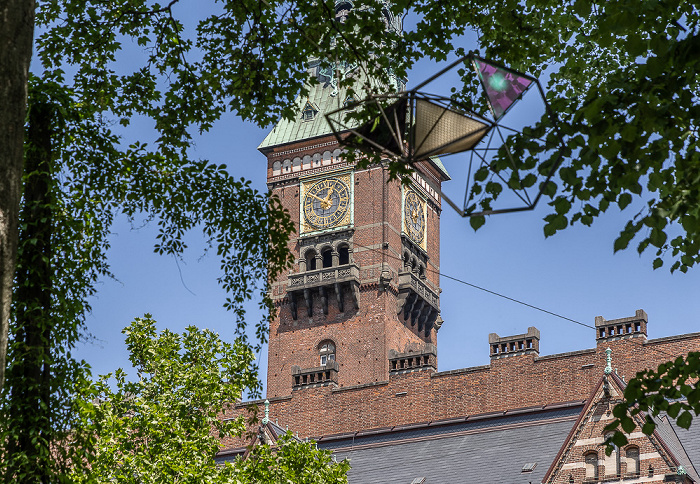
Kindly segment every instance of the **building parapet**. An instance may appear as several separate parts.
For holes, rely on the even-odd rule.
[[[389,350],[389,363],[390,375],[422,370],[431,370],[436,371],[437,367],[437,349],[435,345],[431,344],[426,344],[418,351],[411,351],[399,353],[394,350]]]

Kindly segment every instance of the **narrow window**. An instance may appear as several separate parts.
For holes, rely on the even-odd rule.
[[[331,363],[335,361],[335,346],[333,342],[329,341],[325,341],[319,345],[320,365],[324,366]]]
[[[323,267],[326,268],[332,267],[332,250],[329,248],[322,251]]]
[[[594,452],[590,452],[585,455],[585,462],[586,478],[597,479],[598,477],[598,455]]]
[[[344,247],[340,247],[338,251],[339,255],[339,265],[344,265],[349,264],[349,248],[346,246],[342,246]]]

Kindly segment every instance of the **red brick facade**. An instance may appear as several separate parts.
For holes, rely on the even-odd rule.
[[[289,396],[292,392],[295,374],[304,375],[317,368],[320,379],[314,374],[314,383],[321,381],[338,388],[387,381],[390,370],[390,355],[421,354],[436,344],[436,329],[427,330],[414,322],[430,315],[426,304],[413,321],[398,310],[406,296],[401,294],[400,281],[409,278],[412,271],[419,282],[439,298],[439,230],[440,208],[438,195],[417,178],[408,185],[426,201],[426,239],[423,247],[411,243],[402,232],[402,195],[406,189],[397,181],[389,181],[387,167],[375,166],[362,170],[354,170],[344,162],[332,137],[284,146],[268,152],[268,185],[297,223],[297,239],[292,239],[290,248],[297,258],[294,269],[275,282],[272,289],[279,312],[270,327],[267,392],[270,398]],[[348,176],[351,181],[353,219],[351,224],[332,229],[302,233],[301,207],[304,183],[331,177]],[[322,250],[332,249],[335,258],[339,247],[348,245],[349,249],[349,264],[339,266],[334,258],[333,267],[348,267],[346,271],[357,276],[354,288],[312,283],[308,291],[292,291],[290,280],[295,276],[342,277],[337,274],[319,274]],[[335,345],[337,369],[327,379],[319,359],[319,345],[329,340]],[[418,167],[420,175],[439,183],[438,172],[431,166]],[[306,258],[309,251],[316,252],[319,270],[309,271]],[[436,367],[435,355],[431,355],[431,364]],[[307,314],[309,302],[312,306],[312,315]],[[415,267],[408,267],[414,259],[418,260]],[[302,286],[307,288],[307,279],[303,279]]]
[[[273,295],[279,311],[270,328],[267,391],[270,419],[306,438],[443,420],[455,417],[584,400],[590,396],[606,365],[605,348],[612,349],[613,367],[628,380],[639,370],[650,368],[677,355],[700,350],[700,333],[647,341],[647,315],[640,309],[633,317],[610,321],[598,317],[595,322],[595,348],[557,355],[539,356],[539,331],[534,327],[520,335],[500,337],[493,333],[483,347],[492,357],[489,365],[437,373],[437,327],[419,329],[418,323],[431,309],[415,309],[406,319],[404,309],[412,304],[405,281],[424,286],[439,295],[440,198],[419,177],[432,177],[433,182],[440,181],[433,165],[419,167],[419,175],[410,185],[426,202],[427,245],[419,251],[402,236],[402,185],[388,181],[386,168],[378,166],[352,172],[354,218],[350,227],[304,234],[291,241],[291,249],[298,258],[294,268],[273,284]],[[299,224],[304,180],[351,173],[332,137],[279,147],[267,153],[269,186]],[[348,266],[355,267],[356,282],[341,290],[309,282],[303,274],[322,273],[308,269],[305,254],[308,248],[316,250],[333,249],[333,271],[337,262],[339,242],[350,247]],[[335,344],[335,364],[323,366],[319,360],[319,346],[328,340]],[[224,417],[239,415],[251,402],[232,406]],[[411,260],[427,262],[422,278]],[[243,446],[242,440],[225,440],[224,445],[229,448]],[[294,289],[293,280],[304,282],[300,287],[312,287],[308,292]],[[308,313],[307,300],[312,304],[311,317]],[[328,277],[341,277],[337,271]]]
[[[605,348],[612,348],[613,366],[627,381],[643,368],[652,368],[676,355],[700,350],[700,332],[686,335],[647,341],[645,337],[628,337],[599,340],[596,347],[575,352],[540,357],[532,354],[491,359],[490,365],[443,372],[426,371],[412,371],[401,374],[391,374],[387,380],[362,385],[341,387],[331,386],[298,389],[285,396],[270,398],[270,419],[293,430],[303,437],[314,437],[377,428],[384,428],[447,419],[455,417],[572,401],[582,401],[588,398],[599,380],[606,365]],[[239,415],[252,401],[231,408],[227,416]],[[228,447],[237,447],[244,444],[239,440],[223,442]]]

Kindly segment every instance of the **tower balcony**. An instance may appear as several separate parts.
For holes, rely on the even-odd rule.
[[[424,331],[427,337],[434,326],[438,330],[443,320],[439,319],[440,310],[439,303],[439,295],[428,286],[427,282],[415,272],[411,271],[399,272],[399,294],[397,306],[397,315],[403,314],[404,321],[410,321],[412,326],[417,326],[419,332]]]
[[[347,291],[351,294],[355,309],[359,309],[359,292],[360,274],[359,267],[355,264],[345,264],[340,266],[322,268],[288,275],[287,291],[292,307],[292,317],[297,320],[298,299],[303,296],[306,303],[308,316],[313,317],[313,296],[318,295],[321,299],[324,314],[328,314],[328,295],[334,291],[340,312],[344,312],[343,294]]]
[[[338,381],[338,364],[334,360],[322,366],[313,368],[303,369],[295,365],[291,367],[292,377],[292,386],[294,390],[303,387],[311,387],[333,385],[337,385]]]

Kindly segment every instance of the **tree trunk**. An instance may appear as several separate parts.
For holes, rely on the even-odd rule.
[[[35,1],[31,0],[0,0],[0,7],[0,391],[3,387],[5,373],[10,309],[12,297],[12,283],[15,269],[18,234],[18,219],[22,173],[24,129],[26,110],[28,74],[32,51]]]
[[[54,110],[50,103],[33,101],[29,107],[25,165],[26,173],[18,251],[11,355],[13,359],[8,367],[7,380],[9,393],[7,426],[13,430],[8,435],[6,477],[28,484],[49,483],[51,472],[51,447],[54,435],[51,416],[51,362],[53,321],[51,307],[53,285],[51,240],[53,228],[52,153],[51,147]]]

